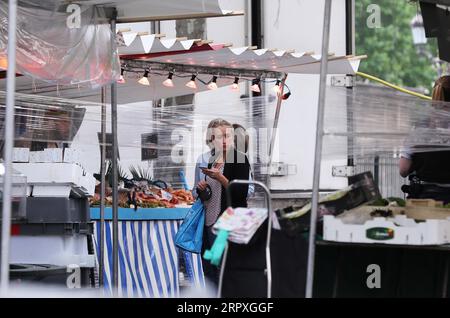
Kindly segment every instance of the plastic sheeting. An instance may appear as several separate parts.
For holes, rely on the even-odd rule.
[[[88,84],[93,88],[107,84],[117,79],[120,74],[120,65],[114,38],[109,23],[102,8],[79,4],[71,4],[64,1],[40,0],[23,0],[19,2],[17,20],[17,71],[43,81],[60,84]],[[8,42],[7,35],[8,22],[7,17],[8,7],[7,2],[1,1],[0,7],[0,66],[5,67],[7,63],[6,51]]]
[[[403,152],[439,151],[450,150],[450,103],[438,102],[432,102],[399,94],[392,90],[373,87],[357,86],[352,89],[334,88],[329,88],[327,93],[324,135],[323,155],[328,158],[345,156],[349,154],[357,158],[368,158],[380,155],[386,156],[397,157]],[[347,148],[341,146],[344,138],[348,144]],[[344,95],[346,102],[342,102]]]
[[[205,141],[206,128],[210,120],[219,117],[244,126],[250,135],[249,156],[256,170],[267,162],[270,139],[277,100],[272,96],[239,99],[239,94],[227,93],[227,101],[210,101],[207,94],[222,94],[230,88],[223,88],[214,92],[201,94],[192,102],[177,106],[153,107],[149,101],[118,106],[118,125],[119,151],[122,167],[126,170],[131,165],[141,165],[157,174],[174,175],[184,169],[188,175],[193,170],[198,156],[208,150]],[[358,86],[352,89],[340,88],[328,88],[326,104],[323,153],[324,158],[345,158],[351,154],[357,159],[370,159],[376,156],[398,158],[402,151],[417,151],[444,150],[450,148],[450,112],[448,104],[426,101],[401,95],[389,90]],[[16,145],[43,142],[66,143],[84,150],[83,163],[88,170],[94,173],[98,172],[100,159],[98,137],[101,121],[101,104],[31,95],[17,94],[16,121]],[[142,161],[142,147],[152,158]],[[0,104],[4,104],[4,95],[0,95]],[[109,106],[107,123],[109,127]],[[275,152],[274,161],[278,160]],[[64,132],[58,132],[57,127]]]
[[[256,178],[260,167],[268,162],[268,152],[275,112],[276,100],[273,96],[240,99],[238,94],[231,101],[215,103],[200,99],[191,104],[178,106],[152,107],[149,102],[124,105],[118,105],[118,135],[120,162],[121,169],[127,177],[131,178],[129,171],[130,166],[140,167],[158,179],[168,182],[176,188],[182,188],[182,182],[178,174],[183,171],[192,185],[194,170],[198,157],[210,149],[205,143],[207,124],[213,119],[220,117],[232,123],[237,123],[245,127],[249,135],[249,145],[248,156],[252,163]],[[101,124],[101,105],[99,104],[31,95],[17,94],[16,101],[16,133],[15,146],[30,148],[37,151],[39,147],[58,147],[69,146],[81,151],[81,163],[88,172],[98,173],[100,169],[100,157],[99,136]],[[0,117],[4,117],[4,105],[0,109]],[[0,95],[0,105],[4,103],[4,95]],[[110,121],[109,106],[107,122],[108,128]]]

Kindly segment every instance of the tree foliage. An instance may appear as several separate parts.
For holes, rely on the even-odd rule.
[[[355,0],[356,53],[360,55],[365,54],[369,57],[361,63],[360,71],[382,78],[388,81],[399,85],[430,90],[434,81],[438,75],[432,59],[418,52],[414,45],[410,23],[419,10],[418,4],[403,0]],[[437,48],[436,41],[429,38],[426,48],[430,56],[437,56]],[[374,27],[372,22],[378,9],[380,14],[380,24]]]

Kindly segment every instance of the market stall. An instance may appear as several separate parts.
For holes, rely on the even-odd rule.
[[[178,90],[176,82],[154,91],[153,99],[164,97],[182,95],[186,90],[186,85],[193,92],[209,89],[214,90],[222,86],[237,85],[239,81],[246,81],[252,84],[252,91],[261,92],[265,84],[274,84],[276,106],[269,144],[269,167],[273,149],[278,118],[283,98],[287,99],[291,93],[286,84],[287,73],[312,74],[320,74],[323,81],[327,73],[355,74],[362,57],[346,56],[337,57],[329,54],[326,45],[321,55],[303,52],[299,53],[272,49],[256,49],[250,47],[230,48],[226,45],[214,45],[202,42],[195,46],[191,45],[195,40],[188,43],[175,43],[163,47],[146,42],[141,39],[141,43],[121,59],[121,65],[113,63],[107,67],[111,72],[97,79],[97,85],[112,81],[111,90],[111,142],[106,142],[106,105],[105,90],[102,91],[101,125],[100,144],[102,153],[99,191],[100,209],[92,211],[93,217],[100,219],[95,228],[101,273],[105,272],[105,286],[112,286],[114,291],[118,289],[119,295],[148,295],[176,296],[178,287],[175,255],[171,239],[181,215],[172,215],[183,211],[170,211],[167,207],[157,210],[146,210],[130,201],[128,210],[120,210],[120,202],[118,152],[120,144],[118,140],[118,98],[120,81],[127,80],[127,74],[139,74],[139,82],[147,87],[150,78],[159,85],[169,79],[189,80],[189,85],[182,84],[183,89]],[[112,170],[111,177],[111,221],[107,221],[109,212],[105,207],[106,195],[105,168],[106,144],[112,144],[110,157]],[[113,10],[108,17],[111,27],[111,38],[103,44],[110,45],[112,54],[106,55],[112,58],[117,57],[115,48],[116,22],[122,20],[120,11]],[[194,257],[192,262],[187,261],[195,269],[190,277],[201,285],[202,280],[198,266],[200,258]],[[160,261],[139,258],[139,252],[145,256],[145,250],[159,253]],[[144,232],[152,245],[143,246]],[[160,277],[152,280],[150,272],[158,272]],[[164,217],[152,214],[164,209]],[[13,108],[9,97],[6,110]],[[161,240],[153,240],[152,235],[160,236]],[[128,39],[124,42],[131,45],[135,42]],[[13,148],[11,144],[6,143],[5,149]],[[142,249],[136,245],[141,238]],[[11,142],[12,138],[7,134],[5,138]],[[329,69],[323,68],[329,60]],[[8,239],[9,228],[4,233]],[[14,82],[14,78],[9,74],[8,78]],[[158,285],[159,279],[166,284]],[[11,53],[9,63],[14,61]],[[207,48],[199,51],[198,46]],[[8,170],[8,156],[5,156]],[[8,220],[7,212],[3,220]],[[66,83],[71,81],[65,76]],[[79,77],[74,83],[80,83]],[[136,235],[141,230],[142,236]],[[321,95],[321,103],[325,96]],[[6,270],[2,266],[2,274]],[[3,226],[9,226],[6,221]]]
[[[175,208],[173,209],[140,209],[136,212],[131,209],[119,209],[119,258],[120,262],[119,291],[119,296],[124,297],[180,297],[180,261],[184,265],[186,274],[187,286],[197,289],[204,288],[204,282],[200,255],[178,250],[174,244],[174,239],[180,223],[189,209],[183,208]],[[112,257],[112,209],[105,209],[105,228],[106,238],[104,280],[105,288],[112,293],[111,283],[112,271],[111,263]],[[95,244],[97,253],[101,253],[99,244],[100,240],[100,213],[99,208],[91,208],[91,218],[95,224]],[[186,279],[182,275],[181,279]]]

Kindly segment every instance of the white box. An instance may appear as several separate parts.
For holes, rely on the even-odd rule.
[[[450,243],[450,220],[428,220],[418,223],[414,220],[408,218],[404,215],[397,215],[393,218],[389,218],[377,217],[362,224],[353,224],[345,223],[338,217],[327,215],[324,218],[324,223],[323,236],[324,240],[331,241],[359,243],[372,243],[393,244],[416,245],[438,245]]]
[[[30,151],[29,156],[29,162],[32,163],[40,163],[44,162],[45,157],[44,155],[44,151]]]
[[[95,191],[95,178],[90,174],[84,171],[79,165],[68,163],[14,163],[12,167],[26,176],[28,184],[34,186],[33,195],[37,193],[41,196],[51,196],[52,192],[57,193],[57,196],[63,196],[67,191],[67,187],[69,187],[76,193],[81,196],[85,196],[94,195]],[[60,187],[61,192],[55,188]],[[41,188],[47,187],[48,191]]]
[[[16,147],[14,148],[13,149],[13,162],[29,162],[30,152],[29,148],[20,148]]]
[[[64,149],[64,160],[62,160],[66,163],[78,163],[80,158],[80,151],[76,149],[69,148],[65,148],[67,149]]]
[[[59,163],[63,161],[63,149],[61,148],[48,148],[44,149],[44,162],[59,162]]]

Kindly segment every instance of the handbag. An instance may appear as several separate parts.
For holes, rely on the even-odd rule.
[[[200,254],[202,249],[202,245],[203,233],[205,218],[204,208],[203,204],[200,199],[197,199],[193,205],[189,210],[180,227],[175,237],[175,245],[180,248],[187,251],[194,253]]]

